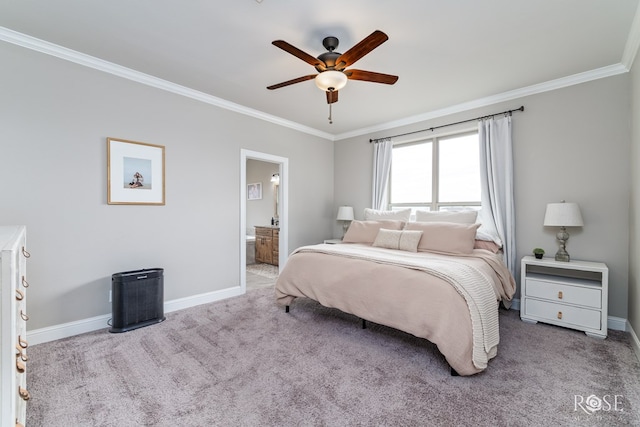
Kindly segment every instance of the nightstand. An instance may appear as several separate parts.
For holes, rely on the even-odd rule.
[[[531,323],[542,322],[583,331],[590,336],[604,339],[607,335],[608,275],[608,268],[605,263],[582,261],[558,262],[553,259],[537,259],[531,256],[524,256],[521,262],[521,320]]]
[[[327,244],[340,244],[342,243],[342,239],[338,238],[334,238],[332,239],[328,239],[324,240],[324,243]]]

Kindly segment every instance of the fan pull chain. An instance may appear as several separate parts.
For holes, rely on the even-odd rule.
[[[332,104],[329,104],[329,115],[328,119],[330,124],[332,124],[333,123],[332,118]]]

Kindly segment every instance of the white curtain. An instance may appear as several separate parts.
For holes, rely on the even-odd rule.
[[[512,117],[510,116],[498,119],[490,118],[479,122],[480,159],[481,177],[481,198],[482,208],[480,214],[480,220],[489,233],[497,233],[502,242],[505,262],[514,277],[517,263],[515,241],[515,216],[513,182],[512,127]]]
[[[372,201],[372,208],[380,210],[386,209],[387,203],[387,194],[392,155],[393,144],[390,138],[385,138],[385,139],[374,142],[373,170]]]

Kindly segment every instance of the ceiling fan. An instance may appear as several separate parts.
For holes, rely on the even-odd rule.
[[[318,73],[304,76],[266,87],[272,90],[313,79],[318,87],[325,92],[330,111],[329,120],[332,124],[331,113],[331,104],[338,102],[338,91],[344,87],[348,80],[358,80],[392,85],[398,80],[398,76],[368,71],[347,68],[389,39],[383,31],[376,30],[364,39],[343,54],[335,51],[339,43],[338,39],[332,36],[324,38],[322,44],[328,50],[316,58],[282,40],[273,41],[272,44],[314,66]]]

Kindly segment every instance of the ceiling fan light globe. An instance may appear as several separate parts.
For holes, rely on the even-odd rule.
[[[324,91],[337,91],[343,88],[346,84],[348,79],[346,75],[342,72],[333,70],[330,70],[319,73],[315,78],[315,82],[318,88]]]

